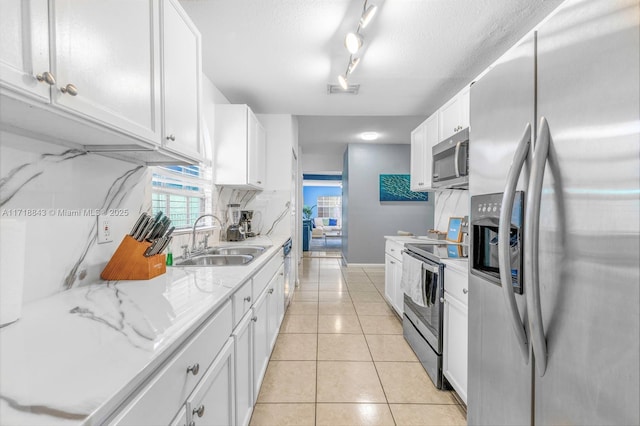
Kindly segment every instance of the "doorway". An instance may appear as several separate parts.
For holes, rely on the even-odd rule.
[[[305,234],[303,240],[303,249],[305,257],[342,257],[342,176],[338,174],[314,175],[303,174],[303,229]]]

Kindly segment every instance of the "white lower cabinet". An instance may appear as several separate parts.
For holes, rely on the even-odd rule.
[[[170,426],[188,426],[187,415],[186,406],[183,406],[177,415],[174,419],[170,424]]]
[[[278,336],[279,327],[283,317],[284,309],[283,297],[284,275],[284,267],[282,264],[279,269],[272,279],[267,289],[268,295],[268,334],[269,352],[273,347]]]
[[[385,296],[390,305],[393,307],[397,314],[402,317],[404,310],[404,293],[401,286],[402,270],[402,257],[401,253],[404,247],[402,244],[388,240],[385,247]]]
[[[274,256],[250,279],[239,286],[226,302],[187,339],[180,349],[161,364],[136,393],[115,413],[110,416],[105,423],[112,425],[134,425],[139,426],[167,424],[178,426],[248,425],[284,314],[284,268],[282,256]]]
[[[233,338],[229,338],[219,355],[209,368],[197,387],[187,401],[187,417],[191,419],[188,425],[193,426],[203,425],[210,426],[226,426],[236,424],[235,418],[234,361],[234,345]]]
[[[253,308],[253,315],[252,319],[253,325],[253,369],[254,375],[253,380],[254,394],[254,404],[257,398],[266,369],[270,355],[269,344],[268,315],[268,305],[267,300],[268,292],[266,289],[258,298]]]
[[[468,278],[466,274],[447,267],[445,271],[444,314],[443,371],[444,375],[460,397],[466,403],[467,398],[468,336],[468,315],[467,288]]]
[[[228,342],[232,329],[232,313],[231,304],[228,300],[184,345],[180,351],[164,363],[159,372],[154,374],[144,386],[125,407],[108,423],[112,424],[141,426],[146,425],[169,424],[184,404],[211,364],[215,363],[216,356]]]
[[[250,310],[241,321],[233,332],[235,347],[235,360],[236,420],[238,425],[244,426],[248,425],[252,414],[254,401],[253,366],[253,340],[252,313]]]

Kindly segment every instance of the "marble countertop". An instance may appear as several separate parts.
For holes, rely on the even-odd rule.
[[[442,244],[447,243],[446,241],[433,239],[426,236],[405,236],[393,235],[391,236],[386,236],[383,238],[397,242],[401,244],[413,243],[420,244]]]
[[[102,281],[65,291],[23,306],[21,318],[16,322],[0,329],[0,424],[22,425],[99,424],[116,408],[160,365],[180,346],[197,327],[228,299],[235,289],[249,278],[280,250],[287,237],[271,237],[257,237],[238,244],[272,245],[267,251],[246,266],[200,267],[167,267],[167,273],[148,281]]]

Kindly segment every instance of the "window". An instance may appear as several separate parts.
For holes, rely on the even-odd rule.
[[[324,218],[336,218],[341,219],[341,214],[342,210],[341,206],[342,196],[321,196],[317,198],[317,217]]]
[[[174,166],[154,167],[152,181],[152,216],[161,210],[172,222],[176,229],[191,227],[199,216],[206,213],[211,213],[212,201],[212,189],[211,168],[192,165],[188,166]]]

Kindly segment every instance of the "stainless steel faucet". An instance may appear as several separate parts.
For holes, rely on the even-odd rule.
[[[195,221],[192,230],[192,235],[191,248],[190,253],[194,253],[196,250],[195,244],[196,228],[197,225],[200,220],[206,217],[211,217],[216,220],[217,220],[220,225],[220,229],[222,230],[223,226],[222,221],[216,216],[212,214],[206,214],[199,216]]]

